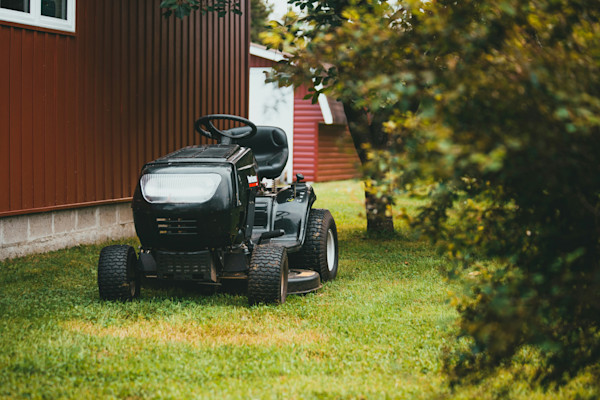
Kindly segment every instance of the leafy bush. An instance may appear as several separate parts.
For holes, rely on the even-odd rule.
[[[412,223],[443,245],[457,261],[477,269],[479,280],[459,304],[462,334],[474,338],[470,350],[447,363],[456,376],[498,365],[513,356],[525,344],[537,345],[546,360],[539,372],[541,379],[556,381],[600,360],[600,269],[599,265],[600,169],[600,5],[584,1],[493,1],[431,2],[419,9],[411,9],[413,30],[406,34],[415,40],[413,75],[431,73],[429,83],[414,81],[422,106],[416,114],[400,112],[387,129],[396,138],[397,148],[386,157],[398,171],[400,188],[421,177],[437,182],[430,192],[431,202]],[[500,265],[492,268],[474,262],[481,258],[494,260]]]
[[[317,74],[322,91],[353,99],[355,109],[393,108],[394,114],[384,126],[388,136],[383,147],[367,149],[381,196],[413,189],[418,182],[430,181],[429,203],[416,218],[405,217],[418,229],[442,245],[458,264],[474,268],[475,285],[457,304],[461,315],[461,334],[472,338],[469,350],[448,359],[448,369],[457,377],[491,368],[514,356],[526,344],[536,345],[545,360],[538,376],[555,382],[600,360],[600,222],[600,3],[581,0],[514,0],[416,1],[385,2],[365,1],[319,1],[321,15],[338,18],[333,30],[312,35],[310,42],[299,42],[305,62],[285,70],[287,80],[304,79],[306,74]],[[299,37],[303,26],[291,24],[276,27],[271,44],[284,47],[286,38]],[[493,268],[477,260],[494,260]],[[322,62],[337,58],[333,66]]]

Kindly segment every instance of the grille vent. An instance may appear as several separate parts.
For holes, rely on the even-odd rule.
[[[157,227],[159,235],[172,236],[182,236],[197,235],[198,231],[197,226],[198,221],[194,219],[174,218],[156,218]]]
[[[259,227],[267,227],[268,221],[268,205],[265,203],[256,203],[255,207],[254,226]]]
[[[161,251],[156,251],[156,258],[159,271],[163,275],[167,274],[173,277],[186,277],[190,276],[195,279],[206,279],[210,278],[211,263],[209,251],[180,253]]]

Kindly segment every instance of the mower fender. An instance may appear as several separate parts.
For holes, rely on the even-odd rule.
[[[313,190],[309,185],[302,183],[296,183],[278,193],[275,200],[274,221],[273,230],[283,230],[284,234],[279,237],[271,239],[271,243],[283,245],[288,249],[288,252],[296,252],[302,245],[304,240],[307,224],[309,212],[313,204],[316,200],[316,196]]]

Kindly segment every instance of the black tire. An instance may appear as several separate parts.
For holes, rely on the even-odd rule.
[[[336,278],[338,269],[338,241],[336,224],[329,210],[323,209],[312,209],[309,215],[307,225],[307,229],[304,243],[299,252],[290,255],[290,263],[293,268],[303,268],[312,270],[319,273],[322,281],[329,281]]]
[[[287,252],[284,247],[271,245],[257,245],[252,254],[248,276],[248,300],[251,306],[259,303],[272,304],[280,304],[284,303],[287,295],[288,271],[288,263]]]
[[[104,300],[116,300],[127,301],[139,296],[140,286],[140,276],[137,270],[137,257],[133,247],[126,245],[114,245],[103,248],[100,254],[98,265],[98,285],[100,298]]]
[[[290,269],[288,275],[288,289],[287,291],[288,295],[293,294],[306,294],[317,290],[322,287],[319,273],[315,271],[303,269]]]

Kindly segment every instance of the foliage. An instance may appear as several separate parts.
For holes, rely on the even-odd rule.
[[[163,14],[166,18],[174,14],[178,18],[182,18],[189,15],[193,11],[199,10],[203,14],[216,12],[219,17],[223,17],[229,12],[239,15],[241,15],[240,4],[239,0],[162,0],[160,4],[161,8],[166,9]]]
[[[379,184],[386,172],[368,158],[369,150],[383,150],[391,146],[390,137],[383,129],[383,123],[389,119],[397,104],[398,99],[384,98],[372,92],[365,84],[382,65],[388,56],[398,59],[403,54],[385,45],[385,38],[363,32],[364,36],[354,37],[349,30],[357,18],[346,10],[351,3],[367,16],[374,11],[381,13],[391,12],[387,6],[370,1],[329,0],[316,2],[308,0],[295,0],[289,2],[302,10],[301,16],[289,12],[282,23],[271,22],[271,31],[263,36],[263,40],[268,46],[286,51],[290,56],[276,66],[277,73],[271,79],[283,86],[308,86],[311,93],[308,97],[315,103],[322,92],[343,103],[351,135],[364,172],[366,202],[367,230],[371,232],[392,231],[391,208],[393,204],[393,195]],[[384,19],[372,18],[373,31],[378,30]]]
[[[272,5],[265,4],[265,0],[251,0],[251,23],[250,30],[251,42],[256,43],[261,43],[260,34],[266,30],[268,26],[269,16],[273,9]]]
[[[415,221],[432,237],[443,240],[454,257],[467,263],[480,256],[501,263],[499,268],[481,268],[481,279],[468,297],[459,304],[462,331],[475,339],[470,353],[451,366],[457,375],[495,365],[513,356],[523,344],[536,344],[545,356],[545,362],[538,374],[546,380],[558,381],[600,361],[600,220],[600,164],[596,161],[600,150],[600,6],[584,1],[487,1],[445,6],[433,3],[420,14],[415,25],[425,36],[417,35],[419,41],[426,39],[431,61],[421,62],[421,71],[430,69],[433,74],[432,83],[422,87],[421,109],[418,114],[400,116],[396,122],[412,133],[408,137],[400,135],[406,162],[397,164],[408,177],[404,183],[428,170],[439,183],[432,192],[432,202]],[[455,35],[441,36],[448,32],[461,32]]]
[[[281,70],[288,82],[304,81],[313,76],[321,91],[354,101],[355,106],[369,110],[374,119],[379,108],[394,112],[384,125],[387,136],[386,148],[364,148],[374,167],[379,170],[380,189],[392,192],[411,190],[419,182],[430,182],[429,202],[416,217],[405,216],[417,229],[442,245],[454,260],[471,269],[471,290],[458,300],[461,334],[472,339],[469,349],[449,357],[447,367],[456,378],[499,366],[531,343],[541,352],[542,361],[537,374],[547,382],[560,380],[600,361],[600,162],[600,4],[583,0],[488,0],[442,1],[400,1],[392,5],[377,1],[305,3],[306,7],[323,7],[306,27],[299,18],[275,27],[270,44],[294,49],[294,59]],[[317,29],[324,22],[334,28],[324,31]],[[343,2],[352,6],[336,9]],[[307,40],[291,42],[304,35]]]
[[[401,241],[364,239],[364,219],[358,217],[363,199],[359,182],[347,181],[314,185],[319,195],[316,206],[332,209],[340,234],[340,273],[336,281],[328,282],[317,294],[289,297],[285,305],[248,307],[245,296],[224,293],[210,294],[183,288],[143,288],[139,300],[125,303],[100,302],[96,284],[96,268],[101,245],[81,246],[56,252],[0,262],[0,398],[147,399],[433,399],[548,399],[598,398],[600,387],[590,374],[583,374],[559,391],[545,392],[538,387],[530,388],[517,376],[537,364],[534,353],[523,354],[519,362],[478,386],[464,384],[451,390],[442,371],[443,348],[452,342],[452,323],[458,315],[446,300],[448,290],[455,287],[445,282],[438,266],[446,262],[443,256],[436,256],[426,241],[417,241],[398,223],[399,229],[406,237]],[[400,196],[396,203],[413,213],[422,201]],[[137,247],[137,240],[126,241]]]

